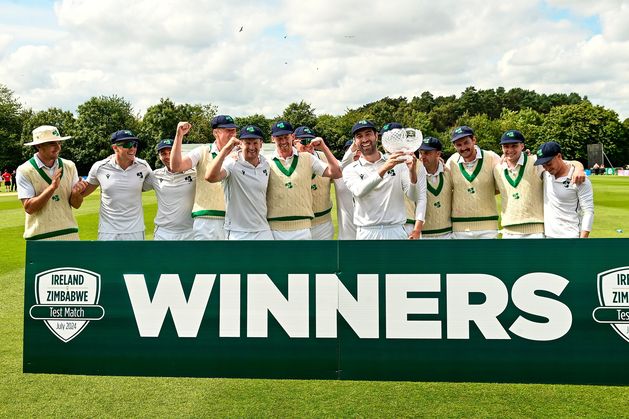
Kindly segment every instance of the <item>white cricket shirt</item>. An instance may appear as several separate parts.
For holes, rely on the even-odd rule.
[[[572,166],[569,172],[565,177],[556,178],[545,171],[543,175],[544,191],[544,233],[546,237],[557,238],[578,238],[581,231],[592,231],[594,213],[593,192],[590,180],[586,178],[585,182],[579,185],[570,182],[575,169]]]
[[[403,225],[406,221],[406,212],[404,200],[404,193],[414,202],[417,196],[416,185],[410,184],[409,170],[405,163],[398,164],[381,178],[378,173],[378,169],[385,164],[388,155],[381,155],[380,159],[373,163],[369,162],[362,157],[344,169],[343,178],[347,187],[351,192],[354,198],[354,222],[356,226],[366,227],[380,225]]]
[[[133,233],[145,231],[142,203],[142,192],[151,189],[151,181],[152,171],[147,162],[136,157],[131,165],[124,171],[117,163],[114,154],[93,164],[88,175],[87,182],[93,185],[99,185],[101,189],[101,198],[99,214],[99,233]]]
[[[169,171],[164,167],[154,171],[150,179],[157,198],[158,208],[154,223],[157,226],[171,232],[183,233],[192,230],[193,221],[191,214],[195,196],[196,178],[196,170],[192,169],[185,172],[175,173]]]
[[[244,232],[258,232],[270,229],[267,219],[267,201],[266,196],[270,170],[269,163],[263,155],[259,156],[260,162],[256,167],[244,159],[240,151],[237,160],[228,156],[223,163],[222,169],[226,171],[226,176],[222,181],[226,207],[225,224],[225,230]]]

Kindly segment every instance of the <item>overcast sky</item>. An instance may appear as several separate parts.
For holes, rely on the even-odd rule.
[[[505,1],[483,0],[384,0],[380,1],[348,0],[297,1],[287,0],[246,1],[174,0],[114,0],[14,1],[0,0],[0,82],[11,88],[26,106],[39,110],[55,106],[75,112],[77,106],[93,96],[115,94],[128,99],[139,113],[166,96],[178,103],[213,103],[221,112],[239,116],[261,113],[274,118],[292,101],[306,100],[318,113],[340,114],[351,108],[385,97],[414,96],[427,90],[436,95],[458,95],[469,85],[480,89],[520,87],[546,93],[574,91],[599,104],[617,111],[623,119],[629,116],[629,0],[517,0]]]

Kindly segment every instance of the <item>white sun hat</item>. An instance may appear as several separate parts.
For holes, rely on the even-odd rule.
[[[71,136],[61,137],[59,131],[56,127],[52,126],[45,125],[37,128],[32,131],[33,141],[28,143],[24,143],[24,146],[30,146],[37,145],[49,142],[63,141],[72,138]]]

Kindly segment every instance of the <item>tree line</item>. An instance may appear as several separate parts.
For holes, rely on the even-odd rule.
[[[243,116],[233,115],[238,125],[255,124],[265,132],[266,141],[270,141],[270,126],[279,119],[286,120],[295,126],[308,125],[326,140],[333,152],[339,157],[346,141],[351,139],[350,129],[357,120],[370,119],[379,127],[388,122],[395,121],[421,130],[424,136],[434,136],[443,141],[445,155],[455,152],[449,141],[449,132],[454,126],[469,125],[475,130],[480,147],[501,153],[498,141],[502,133],[509,129],[519,129],[524,135],[529,149],[534,150],[543,142],[552,140],[560,143],[569,158],[587,161],[587,144],[602,143],[609,158],[615,166],[629,164],[629,117],[621,122],[617,113],[602,106],[593,105],[587,98],[575,93],[538,94],[534,91],[517,88],[507,90],[503,88],[480,90],[468,86],[459,96],[436,96],[426,91],[415,97],[384,98],[354,109],[347,109],[343,115],[317,114],[310,104],[302,101],[289,104],[282,113],[271,118],[261,114]],[[205,143],[214,141],[210,121],[220,110],[215,104],[177,104],[167,97],[148,108],[143,116],[136,113],[129,101],[119,96],[100,96],[91,98],[77,107],[76,112],[54,108],[38,111],[25,107],[7,86],[0,84],[0,168],[15,168],[32,154],[32,150],[22,145],[32,139],[31,131],[39,125],[55,125],[64,136],[69,135],[74,138],[64,143],[63,156],[76,162],[80,174],[85,174],[94,162],[111,154],[109,135],[118,129],[130,129],[139,137],[138,156],[145,159],[154,166],[159,162],[154,147],[162,138],[173,138],[178,121],[190,121],[193,127],[185,142]]]

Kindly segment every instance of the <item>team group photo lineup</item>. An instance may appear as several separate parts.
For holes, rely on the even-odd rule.
[[[162,139],[155,147],[163,167],[153,170],[146,161],[136,156],[139,141],[131,130],[120,129],[109,136],[113,154],[93,164],[86,178],[80,176],[74,163],[62,157],[63,142],[72,138],[61,134],[55,126],[44,125],[32,130],[32,141],[23,145],[33,147],[33,156],[16,170],[17,196],[25,208],[25,240],[79,240],[78,225],[72,210],[80,208],[84,198],[100,188],[98,240],[145,240],[145,230],[142,193],[153,189],[158,200],[153,240],[299,240],[460,239],[525,238],[587,238],[592,228],[594,211],[592,186],[580,162],[569,160],[557,142],[548,141],[535,150],[528,150],[522,132],[510,129],[497,139],[503,155],[479,148],[473,127],[456,126],[447,140],[423,135],[420,131],[393,121],[378,127],[366,118],[354,124],[339,161],[323,139],[309,126],[294,127],[282,119],[271,126],[272,151],[263,154],[264,132],[256,125],[237,126],[230,115],[217,115],[210,121],[215,142],[199,145],[185,153],[182,146],[193,125],[180,121],[174,139]],[[446,159],[443,141],[450,141],[456,152]],[[332,220],[333,195],[336,201],[337,230]]]

